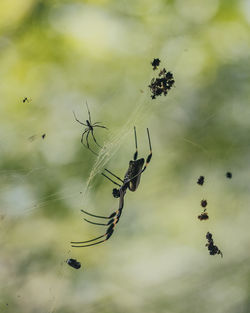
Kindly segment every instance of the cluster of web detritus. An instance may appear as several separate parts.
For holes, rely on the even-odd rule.
[[[213,255],[220,254],[222,258],[223,256],[223,254],[222,253],[216,245],[214,245],[214,242],[212,238],[212,234],[209,232],[207,232],[206,237],[206,239],[208,240],[208,244],[207,242],[206,246],[208,248],[210,256],[211,255]],[[202,221],[208,220],[209,218],[207,211],[207,200],[203,199],[200,204],[203,209],[203,211],[199,216],[198,214],[198,219]],[[197,184],[201,186],[203,186],[205,181],[205,177],[204,176],[200,176],[197,181]],[[226,176],[229,179],[233,178],[232,177],[232,173],[227,171]]]

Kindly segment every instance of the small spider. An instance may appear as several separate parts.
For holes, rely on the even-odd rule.
[[[227,178],[230,179],[232,178],[232,173],[231,172],[227,172],[226,175]]]
[[[198,179],[197,184],[202,185],[204,184],[204,178],[205,180],[204,176],[200,176]]]
[[[120,181],[123,183],[121,185],[117,183],[103,173],[101,174],[112,182],[120,187],[119,189],[113,189],[113,193],[114,197],[119,198],[119,208],[108,216],[101,216],[95,215],[83,210],[80,210],[84,213],[90,216],[109,220],[108,223],[103,224],[90,221],[84,218],[84,220],[90,223],[95,225],[108,226],[105,234],[90,240],[79,242],[71,242],[72,247],[86,247],[96,245],[104,242],[108,240],[112,235],[115,227],[119,221],[121,216],[124,205],[124,199],[127,189],[131,191],[136,191],[140,183],[141,174],[145,171],[152,157],[152,150],[149,132],[148,128],[147,130],[150,152],[145,162],[144,158],[137,159],[138,153],[136,132],[136,128],[134,127],[135,140],[136,150],[134,154],[133,159],[129,162],[129,166],[123,180],[114,174],[110,171],[106,169],[105,170]],[[95,242],[97,240],[102,238],[106,238],[105,239]],[[95,243],[89,244],[85,243],[94,242]]]
[[[86,124],[85,124],[79,120],[77,118],[74,111],[73,112],[75,119],[77,122],[86,127],[83,132],[81,138],[81,143],[86,147],[83,142],[84,136],[86,133],[86,139],[87,147],[90,151],[96,155],[98,154],[92,150],[89,145],[88,139],[90,132],[92,136],[97,146],[98,146],[101,148],[102,148],[98,143],[94,135],[94,128],[97,127],[107,129],[107,127],[101,125],[97,125],[101,123],[102,122],[96,122],[92,124],[91,119],[91,117],[87,102],[86,103],[87,110],[88,112],[89,120],[86,120]]]
[[[155,58],[157,59],[153,59],[153,61],[151,63],[152,67],[153,65],[153,70],[156,70],[158,67],[160,63],[161,62],[159,58]]]
[[[77,269],[81,268],[81,263],[79,262],[75,259],[67,259],[66,263],[70,266],[76,269]]]
[[[46,135],[45,132],[42,136],[42,139],[44,139]]]

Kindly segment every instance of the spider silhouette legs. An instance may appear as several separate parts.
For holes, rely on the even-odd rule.
[[[95,143],[101,148],[103,147],[99,145],[94,135],[93,130],[94,129],[90,130],[90,131]]]
[[[119,207],[116,211],[112,213],[107,217],[95,215],[83,210],[80,211],[84,212],[84,213],[93,217],[101,218],[105,219],[109,219],[109,220],[106,224],[102,223],[96,223],[88,220],[84,218],[85,220],[86,221],[92,224],[103,226],[108,226],[108,228],[106,231],[106,233],[90,240],[79,242],[71,242],[72,247],[87,247],[99,244],[104,242],[108,240],[112,235],[115,227],[119,221],[121,216],[124,204],[124,197],[126,193],[126,190],[122,190],[122,187],[121,189],[121,196],[119,202]],[[95,242],[93,241],[95,241],[100,239],[105,237],[107,237],[106,238],[100,241]],[[95,243],[88,244],[92,242],[93,242]]]
[[[113,216],[108,223],[104,224],[100,223],[96,223],[88,220],[84,218],[84,220],[92,224],[104,226],[109,226],[105,234],[97,237],[90,240],[79,242],[71,242],[71,246],[74,247],[87,247],[99,244],[104,242],[108,240],[112,235],[114,231],[114,229],[116,225],[119,221],[122,211],[122,209],[120,209],[118,210],[109,216]],[[87,244],[90,242],[96,241],[97,240],[103,238],[103,237],[107,237],[104,240],[98,241],[91,244]],[[105,217],[100,217],[103,218],[107,218]]]
[[[91,123],[91,117],[88,105],[87,101],[86,100],[86,105],[88,113],[89,119],[90,125]]]
[[[101,173],[103,176],[109,180],[114,184],[120,187],[122,186],[116,182],[105,174],[103,173]],[[106,171],[117,179],[123,183],[125,182],[120,178],[107,169],[105,167],[105,171]]]
[[[73,111],[74,116],[76,121],[82,125],[87,126],[87,125],[82,122],[81,121],[77,119],[75,112]]]

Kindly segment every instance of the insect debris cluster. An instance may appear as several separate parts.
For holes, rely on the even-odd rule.
[[[209,217],[206,211],[207,201],[208,200],[201,200],[201,207],[205,208],[204,209],[202,213],[198,216],[198,219],[203,220],[207,220]]]
[[[168,71],[164,68],[158,73],[158,77],[154,78],[153,77],[149,86],[148,87],[150,88],[152,95],[151,93],[151,98],[154,99],[159,96],[163,95],[166,96],[174,84],[175,82],[173,75],[170,71]],[[157,58],[152,61],[153,70],[157,69],[161,61]]]
[[[206,245],[208,248],[210,255],[214,255],[219,254],[222,256],[223,256],[221,251],[219,250],[217,246],[215,246],[212,238],[212,234],[209,232],[207,232],[206,237],[208,241],[208,242]],[[208,204],[207,200],[203,199],[200,203],[202,208],[204,208],[202,213],[199,216],[198,214],[198,219],[202,221],[205,220],[209,219],[209,217],[207,211],[207,204]],[[203,186],[205,179],[205,177],[204,176],[200,176],[197,181],[197,184]]]
[[[212,238],[212,234],[209,232],[207,232],[206,236],[206,240],[207,238],[208,242],[206,245],[207,249],[208,248],[210,256],[211,255],[213,255],[220,254],[222,258],[223,256],[223,255],[221,251],[220,251],[216,245],[214,245],[214,242]]]

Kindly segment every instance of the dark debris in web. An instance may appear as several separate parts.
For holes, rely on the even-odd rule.
[[[159,71],[157,78],[152,78],[151,82],[149,86],[151,93],[151,98],[153,99],[157,99],[155,98],[162,95],[166,96],[171,88],[172,88],[175,82],[173,75],[170,71],[168,71],[164,68]],[[154,59],[152,63],[151,63],[153,67],[153,71],[157,69],[160,63],[160,59]]]

